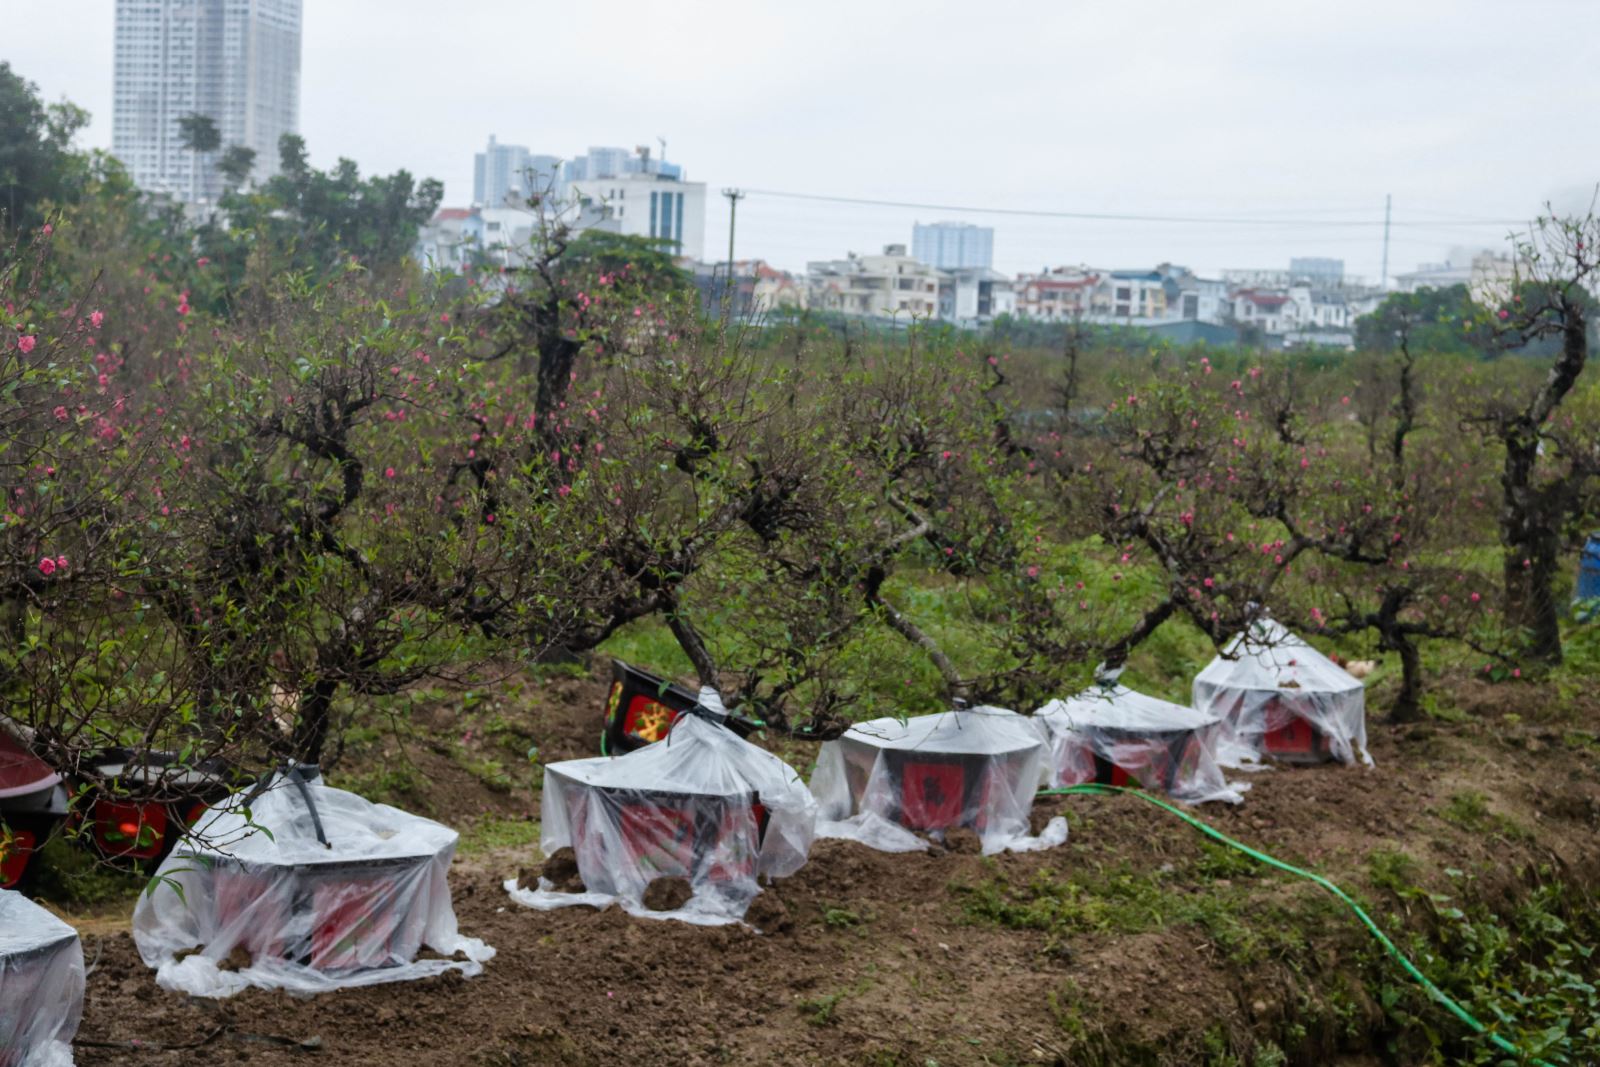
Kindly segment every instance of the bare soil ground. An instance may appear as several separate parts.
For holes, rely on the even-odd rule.
[[[89,980],[79,1065],[308,1064],[785,1064],[1245,1063],[1270,1041],[1290,1063],[1359,1065],[1408,1062],[1385,1050],[1393,1031],[1366,981],[1382,966],[1354,921],[1315,886],[1231,860],[1178,820],[1131,796],[1041,799],[1040,814],[1066,813],[1072,829],[1068,845],[1050,852],[988,859],[965,851],[886,856],[851,843],[819,842],[804,870],[768,890],[759,903],[766,936],[740,926],[708,929],[584,909],[537,913],[512,904],[499,885],[540,858],[529,833],[507,844],[504,826],[538,816],[530,772],[484,773],[535,743],[547,761],[594,752],[605,688],[598,675],[529,685],[515,705],[483,710],[481,733],[447,745],[405,745],[412,767],[401,798],[466,832],[452,880],[461,928],[499,949],[482,976],[388,985],[306,999],[254,990],[217,1003],[162,992],[138,958],[122,918],[86,916],[85,955],[98,961]],[[1200,813],[1230,836],[1325,872],[1403,922],[1404,902],[1374,883],[1372,857],[1404,852],[1427,883],[1446,867],[1473,873],[1480,893],[1514,902],[1540,868],[1591,894],[1600,884],[1599,708],[1529,686],[1496,687],[1460,680],[1451,693],[1468,718],[1401,728],[1370,725],[1376,770],[1324,766],[1259,773],[1242,807],[1209,806]],[[1072,922],[1039,928],[985,917],[983,901],[1031,899],[1017,890],[1038,884],[1073,903]],[[351,756],[351,777],[398,765],[400,741],[388,737]]]

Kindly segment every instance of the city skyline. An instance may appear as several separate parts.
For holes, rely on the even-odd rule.
[[[479,0],[450,7],[459,23],[504,30],[468,75],[417,77],[439,35],[439,5],[415,0],[305,5],[301,127],[317,166],[347,155],[369,173],[405,169],[446,182],[446,204],[471,202],[473,158],[490,136],[565,156],[590,145],[668,142],[666,153],[711,187],[744,186],[736,253],[787,267],[909,239],[913,222],[938,217],[995,228],[995,268],[1012,273],[1058,263],[1184,263],[1202,272],[1311,256],[1343,259],[1351,275],[1378,277],[1384,194],[1395,197],[1389,272],[1443,259],[1451,246],[1502,247],[1512,221],[1531,217],[1549,197],[1568,207],[1583,202],[1600,165],[1600,146],[1570,135],[1561,113],[1600,105],[1600,87],[1576,65],[1545,63],[1538,51],[1506,48],[1504,9],[1485,3],[1354,4],[1320,14],[1251,3],[1166,11],[1148,26],[1129,28],[1109,10],[1046,12],[1005,4],[974,21],[966,4],[929,2],[923,20],[823,1],[801,12],[772,5],[709,5],[644,42],[607,40],[607,24],[639,6],[623,2],[618,13],[579,11]],[[0,14],[14,30],[0,52],[51,101],[66,96],[95,113],[82,144],[110,147],[113,0],[0,1]],[[961,76],[920,82],[941,101],[938,122],[890,120],[859,103],[854,79],[884,71],[882,56],[923,54],[960,54]],[[1600,29],[1600,8],[1553,1],[1517,11],[1531,22],[1557,18],[1580,40]],[[928,210],[926,205],[1228,220],[1204,223],[1048,218]],[[718,198],[707,209],[706,248],[726,247],[727,205]],[[509,62],[533,24],[549,47],[538,63]],[[766,191],[904,202],[913,208],[790,199]],[[709,29],[737,9],[738,49]],[[1043,98],[1067,105],[1041,112]]]

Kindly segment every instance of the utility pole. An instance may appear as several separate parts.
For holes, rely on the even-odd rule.
[[[730,201],[730,216],[728,262],[725,295],[724,317],[725,321],[730,317],[733,301],[735,232],[737,203],[748,194],[736,188],[726,188],[721,193]]]
[[[1382,272],[1380,288],[1387,290],[1387,281],[1392,195],[1386,193],[1382,261]]]

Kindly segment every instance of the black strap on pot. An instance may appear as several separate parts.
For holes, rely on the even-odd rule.
[[[248,809],[253,803],[274,781],[280,775],[296,786],[308,812],[311,817],[316,838],[325,847],[331,849],[331,843],[327,840],[317,807],[314,801],[301,765],[287,761],[282,771],[266,776],[246,795],[243,806]]]

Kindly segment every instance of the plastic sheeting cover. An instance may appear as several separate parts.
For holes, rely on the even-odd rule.
[[[1045,727],[1050,737],[1050,755],[1045,767],[1045,781],[1055,787],[1099,781],[1120,785],[1129,779],[1146,790],[1166,794],[1190,804],[1217,801],[1240,803],[1245,785],[1227,783],[1214,755],[1223,728],[1219,718],[1114,684],[1096,685],[1067,700],[1052,700],[1035,712],[1034,719]]]
[[[165,860],[135,908],[133,934],[139,952],[164,988],[207,997],[231,996],[249,985],[308,993],[430,976],[454,969],[472,977],[495,952],[480,940],[460,936],[446,878],[459,835],[436,822],[324,785],[316,778],[308,786],[329,845],[319,842],[313,819],[298,789],[281,776],[251,804],[247,820],[241,795],[210,808],[197,822],[196,831]],[[234,971],[218,967],[240,949],[249,955],[249,965]],[[465,960],[415,959],[424,945],[445,956],[463,955]]]
[[[1360,681],[1274,620],[1266,619],[1254,623],[1247,634],[1239,634],[1193,681],[1193,704],[1198,710],[1218,716],[1224,723],[1224,735],[1217,753],[1223,766],[1246,766],[1267,758],[1299,762],[1333,758],[1345,763],[1373,764],[1366,745],[1364,685]]]
[[[85,969],[79,937],[73,928],[19,893],[0,889],[0,1065],[7,1067],[69,1067],[73,1062],[70,1044],[78,1028],[84,999]]]
[[[666,738],[622,756],[573,760],[548,765],[544,773],[541,846],[547,856],[571,846],[587,893],[558,892],[543,878],[537,889],[519,888],[515,879],[505,882],[506,891],[520,904],[545,909],[581,903],[602,907],[614,902],[635,915],[708,924],[738,922],[759,890],[758,876],[786,877],[805,864],[813,837],[817,805],[796,772],[776,756],[693,714],[679,718]],[[694,894],[681,908],[665,911],[648,910],[642,902],[650,882],[660,878],[684,878]]]
[[[1037,837],[1030,834],[1030,814],[1047,752],[1042,727],[1006,708],[977,707],[906,719],[882,718],[855,725],[840,738],[823,744],[810,787],[819,804],[818,836],[851,839],[884,851],[925,851],[929,842],[918,833],[938,835],[961,826],[977,832],[985,854],[1046,848],[1066,841],[1065,819],[1055,818]]]

